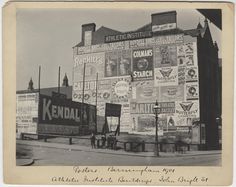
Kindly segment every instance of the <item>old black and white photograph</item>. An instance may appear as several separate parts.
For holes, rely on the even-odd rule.
[[[16,12],[16,134],[16,166],[193,166],[221,166],[222,162],[222,23],[222,9],[118,9],[70,8],[66,9],[28,8],[18,8]]]

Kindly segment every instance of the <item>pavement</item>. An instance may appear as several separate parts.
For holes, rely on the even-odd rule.
[[[154,153],[155,152],[129,152],[122,150],[124,149],[116,150],[107,149],[103,148],[93,149],[89,146],[85,146],[76,144],[72,144],[72,145],[60,143],[49,142],[45,142],[33,140],[16,140],[16,144],[20,145],[24,145],[38,147],[43,147],[61,149],[73,151],[93,152],[107,154],[123,155],[139,157],[156,157]],[[169,152],[160,152],[160,157],[183,157],[188,156],[207,155],[212,155],[221,154],[221,150],[211,150],[209,151],[186,151],[185,153],[181,153],[173,152],[175,153]],[[30,164],[31,161],[32,163],[32,160],[24,158],[23,159],[25,160],[18,161],[24,164]]]
[[[29,166],[33,164],[34,162],[34,160],[30,158],[18,158],[20,159],[16,159],[16,165],[19,166]]]

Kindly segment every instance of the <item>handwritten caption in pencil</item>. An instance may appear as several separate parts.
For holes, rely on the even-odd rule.
[[[201,175],[197,176],[185,175],[179,175],[176,168],[169,168],[154,169],[150,167],[146,166],[135,168],[112,166],[104,167],[102,170],[91,167],[76,166],[72,168],[74,175],[70,176],[55,176],[51,177],[51,182],[59,184],[65,183],[68,184],[72,183],[83,184],[95,184],[99,185],[106,184],[120,184],[120,185],[124,184],[128,185],[130,184],[135,185],[139,185],[166,184],[168,185],[175,184],[189,185],[206,184],[209,182],[209,178],[205,176]]]

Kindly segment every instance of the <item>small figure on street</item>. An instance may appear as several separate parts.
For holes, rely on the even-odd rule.
[[[112,145],[112,149],[115,150],[116,150],[117,141],[116,136],[113,136]]]
[[[103,133],[101,138],[102,140],[102,147],[105,147],[106,139],[106,135],[104,134]]]
[[[92,149],[95,148],[96,148],[95,145],[96,138],[94,133],[92,133],[90,138],[91,142]]]
[[[112,141],[112,136],[110,134],[107,139],[107,148],[110,149],[111,149]]]

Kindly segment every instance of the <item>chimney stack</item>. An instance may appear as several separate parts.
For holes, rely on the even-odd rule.
[[[153,14],[151,15],[152,21],[152,32],[156,32],[161,31],[175,29],[177,26],[177,17],[176,19],[177,12],[175,11],[171,11],[167,12]]]
[[[84,46],[87,46],[92,45],[92,40],[93,32],[95,32],[96,28],[96,24],[94,23],[90,23],[88,24],[83,24],[82,27],[82,41]]]

